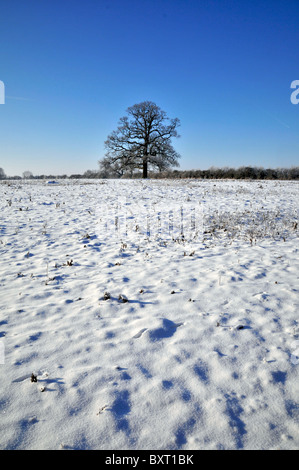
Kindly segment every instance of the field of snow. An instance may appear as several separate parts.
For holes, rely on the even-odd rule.
[[[203,449],[299,449],[299,274],[298,217],[299,183],[276,181],[147,180],[9,181],[0,183],[0,379],[0,449],[198,450]]]

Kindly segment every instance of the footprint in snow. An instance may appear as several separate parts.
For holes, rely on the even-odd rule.
[[[170,320],[166,319],[162,319],[162,326],[151,330],[149,332],[149,336],[151,341],[154,341],[173,336],[173,335],[176,331],[178,327],[182,326],[184,324],[183,322],[179,323],[176,323]],[[141,337],[144,333],[144,332],[148,330],[147,328],[144,328],[140,330],[133,336],[133,340]]]
[[[162,319],[162,326],[159,328],[154,329],[149,332],[149,334],[151,341],[155,341],[173,336],[176,331],[178,327],[182,326],[184,324],[183,322],[177,323],[167,319]]]
[[[133,337],[133,339],[136,339],[141,337],[143,333],[148,329],[146,328],[141,329],[138,333],[136,333]]]

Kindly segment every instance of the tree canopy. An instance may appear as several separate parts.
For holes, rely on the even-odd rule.
[[[107,151],[104,158],[99,161],[100,169],[109,173],[115,173],[118,177],[127,173],[132,174],[137,169],[142,169],[143,174],[143,178],[147,178],[149,169],[164,171],[174,166],[179,167],[178,159],[181,157],[174,149],[171,143],[172,137],[179,137],[177,130],[180,124],[179,118],[169,119],[164,111],[163,111],[154,103],[150,101],[144,101],[127,109],[127,116],[122,117],[119,122],[118,128],[110,134],[105,142],[105,147]]]

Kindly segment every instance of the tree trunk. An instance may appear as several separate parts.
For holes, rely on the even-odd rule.
[[[145,156],[143,160],[143,177],[145,180],[148,176],[148,166],[147,157]]]

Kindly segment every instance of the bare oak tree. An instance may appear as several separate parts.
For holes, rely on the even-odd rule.
[[[177,128],[180,124],[179,118],[169,119],[164,111],[163,111],[154,103],[150,101],[145,101],[128,108],[127,111],[128,116],[121,117],[118,128],[110,134],[105,142],[105,146],[107,150],[105,157],[99,161],[100,169],[103,171],[111,172],[120,176],[126,173],[132,173],[136,169],[142,169],[143,173],[143,178],[148,178],[148,169],[156,169],[163,171],[173,166],[179,166],[178,161],[180,155],[176,152],[172,146],[171,141],[172,137],[178,137]]]

